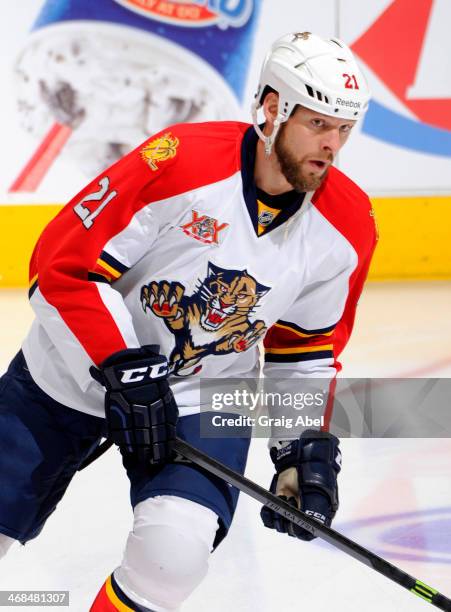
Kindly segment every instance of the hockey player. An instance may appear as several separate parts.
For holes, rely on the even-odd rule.
[[[90,608],[95,612],[122,610],[176,610],[205,576],[210,553],[228,533],[239,493],[191,464],[173,461],[172,444],[176,434],[242,473],[245,467],[249,439],[203,439],[199,433],[199,378],[248,377],[258,373],[258,342],[264,340],[266,374],[273,378],[334,378],[340,366],[337,360],[351,333],[357,301],[364,284],[376,239],[369,197],[331,164],[369,103],[368,87],[349,49],[342,42],[302,32],[277,39],[265,59],[253,109],[254,125],[234,122],[175,125],[154,136],[103,173],[71,201],[43,231],[30,263],[30,302],[37,316],[21,349],[0,382],[0,551],[4,554],[15,539],[23,543],[37,536],[78,468],[106,434],[119,445],[130,482],[134,521],[121,564],[107,579]],[[303,510],[329,525],[338,506],[337,475],[340,469],[338,440],[330,434],[306,432],[297,441],[275,441],[270,453],[276,469],[271,490],[297,500]],[[261,515],[266,526],[308,540],[311,536],[265,509]],[[257,109],[263,110],[264,126],[257,123]]]

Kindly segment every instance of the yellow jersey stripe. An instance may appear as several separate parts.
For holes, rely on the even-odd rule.
[[[37,280],[38,278],[38,274],[36,274],[31,280],[29,283],[29,288],[31,288]]]
[[[89,274],[100,276],[104,278],[110,283],[111,283],[113,279],[112,278],[110,275],[105,272],[106,273],[101,273],[100,271],[96,270],[97,271],[91,270],[90,269]],[[88,280],[92,280],[94,279],[90,279]]]
[[[99,258],[96,262],[99,265],[107,271],[116,279],[117,279],[121,276],[121,272],[119,272],[112,267],[108,264]]]
[[[333,344],[328,344],[330,345],[326,345],[307,347],[303,347],[281,348],[266,348],[265,352],[271,354],[290,354],[303,353],[323,351],[328,351],[326,350],[333,351]]]
[[[105,585],[107,594],[111,602],[115,605],[119,612],[134,612],[132,608],[131,608],[125,604],[119,599],[114,591],[113,587],[111,583],[111,576],[109,576],[106,581]]]

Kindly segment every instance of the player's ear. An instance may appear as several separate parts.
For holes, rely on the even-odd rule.
[[[276,92],[269,92],[265,97],[263,103],[263,111],[265,118],[265,127],[268,126],[272,130],[273,125],[278,113],[278,109],[279,97]]]

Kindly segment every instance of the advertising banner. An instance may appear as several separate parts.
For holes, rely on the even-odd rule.
[[[451,4],[446,0],[379,0],[369,3],[360,3],[354,0],[341,0],[339,17],[340,29],[339,35],[349,44],[362,63],[372,91],[373,97],[369,110],[358,135],[354,135],[354,146],[344,148],[341,157],[342,167],[373,194],[422,194],[449,193],[451,189],[450,165],[451,161],[451,48],[448,26],[451,21]]]
[[[405,195],[448,194],[451,190],[449,167],[451,149],[451,43],[446,28],[451,19],[451,6],[447,0],[415,0],[415,11],[410,0],[376,0],[368,4],[353,0],[327,1],[312,7],[311,3],[286,1],[281,12],[275,0],[203,1],[158,0],[26,0],[11,19],[2,21],[3,37],[2,80],[11,84],[1,102],[1,120],[8,138],[3,140],[1,188],[3,203],[19,201],[63,202],[98,172],[153,133],[174,122],[240,118],[247,121],[261,62],[270,42],[288,30],[307,29],[343,39],[353,49],[365,70],[374,96],[368,114],[340,155],[338,164],[372,195],[401,194]]]
[[[47,0],[32,27],[26,42],[14,62],[13,70],[20,123],[39,143],[35,154],[10,187],[9,192],[36,192],[58,157],[69,160],[90,179],[152,134],[175,122],[231,119],[237,116],[246,79],[253,38],[261,0],[243,0],[237,3],[217,2],[200,3],[167,1],[151,3],[135,0],[97,0],[94,4],[88,0]]]
[[[0,219],[4,232],[1,254],[0,286],[23,285],[26,281],[26,269],[32,246],[45,223],[92,178],[158,130],[177,122],[238,119],[248,122],[261,64],[271,42],[289,31],[310,31],[326,36],[336,36],[350,45],[366,73],[373,95],[367,115],[356,127],[335,163],[372,196],[381,237],[370,275],[376,278],[442,278],[451,276],[449,228],[451,224],[451,41],[446,28],[451,21],[451,4],[446,0],[384,0],[322,0],[321,4],[300,0],[145,0],[24,0],[0,22],[0,74],[6,86],[0,101],[1,156],[0,191]]]

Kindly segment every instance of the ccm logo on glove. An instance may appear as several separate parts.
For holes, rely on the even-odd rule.
[[[318,520],[324,524],[326,521],[326,516],[320,513],[321,512],[317,512],[310,510],[305,510],[305,514],[309,515]]]
[[[94,379],[105,387],[105,416],[107,423],[108,437],[118,445],[123,453],[132,454],[139,462],[162,463],[173,458],[173,447],[176,435],[176,427],[178,416],[178,409],[168,381],[169,370],[166,357],[159,353],[159,345],[147,345],[139,348],[120,351],[110,356],[97,367],[91,367],[90,372]]]
[[[142,381],[146,378],[151,379],[156,379],[165,377],[168,373],[168,366],[167,362],[159,364],[125,370],[121,370],[122,372],[121,383],[125,384],[138,382]]]

